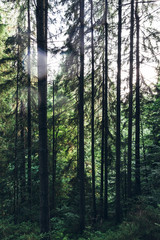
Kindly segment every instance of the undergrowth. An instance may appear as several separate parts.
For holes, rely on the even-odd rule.
[[[70,222],[69,219],[70,217],[74,218],[74,216],[67,215],[68,219],[66,218],[53,218],[51,222],[51,226],[50,239],[53,240],[160,240],[160,207],[155,208],[155,207],[143,204],[144,203],[139,202],[131,209],[126,218],[120,225],[116,226],[109,227],[108,222],[101,223],[97,223],[96,229],[100,229],[98,231],[88,226],[82,235],[78,235],[74,230],[71,234],[71,228],[68,232]],[[5,240],[40,240],[41,238],[39,231],[38,225],[28,222],[23,222],[19,224],[15,225],[10,219],[0,220],[0,239]]]

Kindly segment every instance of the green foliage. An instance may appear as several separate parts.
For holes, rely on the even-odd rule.
[[[14,223],[12,221],[8,220],[1,220],[0,223],[0,235],[2,240],[38,240],[40,239],[39,230],[36,224],[34,224],[30,222],[23,222],[20,224],[14,225]]]
[[[74,239],[83,240],[135,240],[151,240],[151,239],[155,240],[159,240],[160,238],[160,208],[154,208],[151,206],[140,203],[139,205],[134,206],[133,210],[130,213],[128,218],[118,226],[113,227],[108,230],[104,232],[98,231],[92,231],[90,228],[89,230],[84,232],[83,237],[76,238]],[[103,225],[100,227],[103,228]]]
[[[77,233],[78,229],[78,224],[77,224],[79,220],[79,217],[73,208],[72,210],[70,206],[63,205],[63,207],[59,208],[57,208],[56,213],[55,215],[58,216],[51,219],[51,236],[52,234],[55,238],[56,239],[62,239],[61,237],[64,235],[71,233]]]

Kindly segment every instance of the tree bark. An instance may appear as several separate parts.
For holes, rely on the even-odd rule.
[[[136,1],[136,8],[135,12],[136,22],[136,59],[136,130],[135,149],[135,194],[138,195],[141,193],[141,189],[140,172],[140,98],[139,94],[140,84],[140,69],[139,50],[139,37],[140,39],[139,33],[140,29],[139,22],[139,17],[138,10],[139,12],[138,5],[138,1]]]
[[[84,175],[84,0],[80,0],[80,46],[80,69],[79,88],[79,174],[80,194],[80,229],[81,233],[84,229],[85,227],[85,194]]]
[[[47,136],[47,20],[48,4],[47,0],[38,0],[37,3],[37,33],[38,55],[38,101],[39,123],[39,152],[40,174],[40,227],[41,233],[49,233],[49,202],[48,179],[48,159]],[[42,239],[45,240],[49,238],[45,237]]]
[[[104,203],[104,218],[107,219],[108,215],[108,24],[107,20],[108,10],[108,0],[105,0],[105,88],[104,105],[105,103],[104,110],[104,127],[105,131],[104,142],[104,150],[105,156],[104,160],[105,166],[105,186]]]
[[[18,221],[18,215],[19,195],[19,191],[18,174],[18,117],[19,99],[19,82],[20,64],[20,59],[19,55],[20,55],[19,31],[19,25],[18,28],[18,43],[17,60],[17,69],[16,86],[16,102],[15,121],[15,158],[14,175],[14,223],[16,224]]]
[[[128,132],[128,192],[127,190],[129,199],[130,198],[132,194],[131,190],[132,188],[131,176],[131,172],[132,154],[132,118],[133,112],[132,108],[133,94],[133,86],[132,88],[133,82],[133,47],[134,29],[134,0],[131,0],[131,12],[130,25],[131,23],[130,30],[130,61],[129,78],[129,115]]]
[[[147,189],[147,193],[149,193],[149,189],[152,187],[148,185],[150,185],[148,179],[148,173],[147,166],[146,151],[145,144],[143,130],[143,122],[141,117],[141,135],[142,143],[143,153],[143,157],[145,169],[145,178]]]
[[[121,157],[120,152],[121,139],[120,130],[120,123],[121,117],[120,106],[121,84],[121,40],[122,22],[122,0],[119,0],[118,15],[118,51],[117,70],[117,113],[116,132],[116,221],[118,224],[121,220],[121,197],[120,190],[121,184],[120,165],[120,161]]]
[[[20,126],[21,140],[20,147],[21,145],[20,151],[21,155],[20,153],[20,185],[21,199],[21,203],[23,204],[25,200],[26,194],[26,176],[25,178],[26,169],[25,164],[26,166],[25,157],[25,141],[24,137],[25,139],[24,124],[24,106],[22,101],[21,100],[20,113]]]
[[[53,123],[53,145],[52,160],[53,167],[52,172],[52,185],[53,183],[52,190],[52,209],[55,210],[55,196],[56,196],[55,192],[55,188],[56,174],[56,157],[55,150],[56,152],[55,147],[55,108],[54,99],[55,93],[55,89],[54,80],[53,83],[53,121],[52,119]]]
[[[91,152],[92,156],[92,190],[93,212],[93,220],[95,223],[96,217],[96,205],[95,188],[95,161],[94,144],[94,94],[95,96],[94,89],[94,60],[95,62],[94,55],[94,37],[93,20],[93,1],[91,0],[91,41],[92,59],[92,118],[91,122],[92,134]]]
[[[104,58],[103,61],[103,70],[102,68],[103,74],[102,89],[102,133],[101,148],[101,178],[100,193],[100,197],[101,213],[101,217],[105,216],[104,215],[103,206],[103,195],[104,185],[103,187],[104,183],[103,185],[104,177],[104,84],[105,80],[104,69]]]
[[[30,0],[28,0],[28,63],[27,67],[28,73],[28,124],[28,143],[28,185],[28,198],[30,210],[31,210],[31,177],[31,67],[30,58],[31,60],[30,53],[31,53],[30,48],[31,50],[30,41],[31,28],[30,23]]]

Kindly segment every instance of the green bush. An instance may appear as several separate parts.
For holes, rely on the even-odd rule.
[[[15,225],[12,221],[8,220],[1,220],[0,223],[0,232],[1,240],[38,240],[40,239],[39,235],[39,231],[38,227],[34,224],[29,222],[23,222],[19,224]]]

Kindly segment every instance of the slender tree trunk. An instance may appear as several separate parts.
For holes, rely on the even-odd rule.
[[[147,193],[149,193],[150,185],[149,187],[148,176],[147,166],[146,153],[145,144],[144,140],[143,127],[143,123],[141,118],[141,132],[142,142],[143,152],[143,156],[145,168],[145,178],[147,189]]]
[[[118,224],[121,220],[121,196],[120,191],[121,183],[120,178],[121,180],[120,169],[120,158],[121,160],[120,151],[121,140],[120,131],[120,123],[121,119],[120,104],[121,86],[121,40],[122,22],[122,0],[119,0],[118,15],[118,52],[117,71],[117,114],[116,133],[116,221]]]
[[[105,134],[104,138],[105,142],[104,141],[105,159],[104,158],[105,165],[105,187],[104,204],[104,218],[107,219],[108,215],[108,24],[107,20],[108,10],[108,0],[105,0],[105,91],[104,102],[105,104],[104,109],[105,107],[104,112],[105,116],[104,117],[104,124]]]
[[[104,72],[104,58],[103,61],[103,75],[102,90],[102,135],[101,150],[101,178],[100,193],[100,197],[101,213],[101,217],[105,216],[104,215],[103,206],[103,192],[104,186],[103,188],[104,174],[104,83],[105,79]]]
[[[19,99],[19,82],[20,64],[20,59],[19,55],[20,55],[19,31],[19,25],[18,28],[18,44],[17,61],[17,69],[16,88],[16,110],[15,114],[16,119],[15,126],[15,158],[14,175],[14,219],[15,225],[18,221],[18,215],[19,209],[18,211],[19,199],[19,194],[18,171],[18,117]]]
[[[79,173],[80,193],[80,229],[81,233],[84,229],[85,227],[85,194],[84,175],[84,0],[80,0],[80,69],[79,88]]]
[[[55,190],[56,174],[56,161],[55,146],[55,106],[54,101],[55,91],[54,80],[53,82],[53,145],[52,160],[53,167],[52,172],[53,170],[52,175],[52,185],[53,183],[52,190],[52,209],[55,210],[55,195],[56,197]]]
[[[128,133],[128,192],[127,190],[129,199],[130,198],[132,194],[131,190],[132,188],[131,176],[131,172],[132,154],[132,114],[132,109],[133,93],[132,89],[133,83],[133,47],[134,29],[134,0],[131,0],[131,14],[130,25],[131,23],[130,30],[130,61],[129,78],[129,116]]]
[[[140,70],[139,51],[139,32],[140,28],[139,24],[138,1],[136,1],[136,8],[135,12],[136,22],[136,41],[137,39],[136,46],[136,130],[135,149],[135,192],[138,196],[141,192],[141,188],[140,175],[140,98],[139,94],[140,84]]]
[[[77,179],[79,182],[79,118],[80,120],[79,113],[80,113],[79,110],[79,102],[80,104],[79,97],[79,93],[78,91],[77,98],[77,112],[76,110],[77,118]],[[79,57],[77,54],[76,62],[77,60],[77,65],[76,63],[77,69],[77,77],[80,82],[79,76],[80,76],[79,70],[80,72],[80,69],[78,61],[79,61],[78,58]]]
[[[31,70],[30,55],[31,51],[30,50],[30,36],[31,32],[30,21],[30,0],[28,0],[28,67],[27,65],[28,71],[28,185],[27,183],[28,191],[28,197],[30,210],[31,212]]]
[[[126,159],[127,161],[126,157],[127,155],[126,144],[125,144],[124,159],[124,201],[126,201],[127,195],[127,162]]]
[[[23,204],[25,200],[26,192],[26,179],[25,175],[26,169],[25,164],[26,166],[25,157],[25,141],[24,137],[25,139],[24,128],[24,106],[22,100],[21,103],[20,117],[21,127],[21,144],[20,142],[21,147],[20,152],[21,152],[20,159],[20,177],[21,185],[20,183],[21,190],[20,188],[21,192],[21,203]]]
[[[94,37],[93,20],[93,1],[91,0],[91,40],[92,58],[92,119],[91,123],[92,133],[92,141],[91,145],[92,145],[91,149],[92,159],[92,192],[93,210],[93,217],[95,223],[96,217],[96,206],[95,189],[95,161],[94,144],[94,94],[95,96],[94,89],[94,60],[95,62],[94,55]]]
[[[40,174],[40,225],[41,233],[49,233],[49,200],[48,177],[48,159],[47,136],[47,20],[48,4],[47,0],[39,0],[37,3],[37,32],[38,54],[38,100],[39,122],[39,152]],[[49,238],[45,237],[42,239],[45,240]]]

